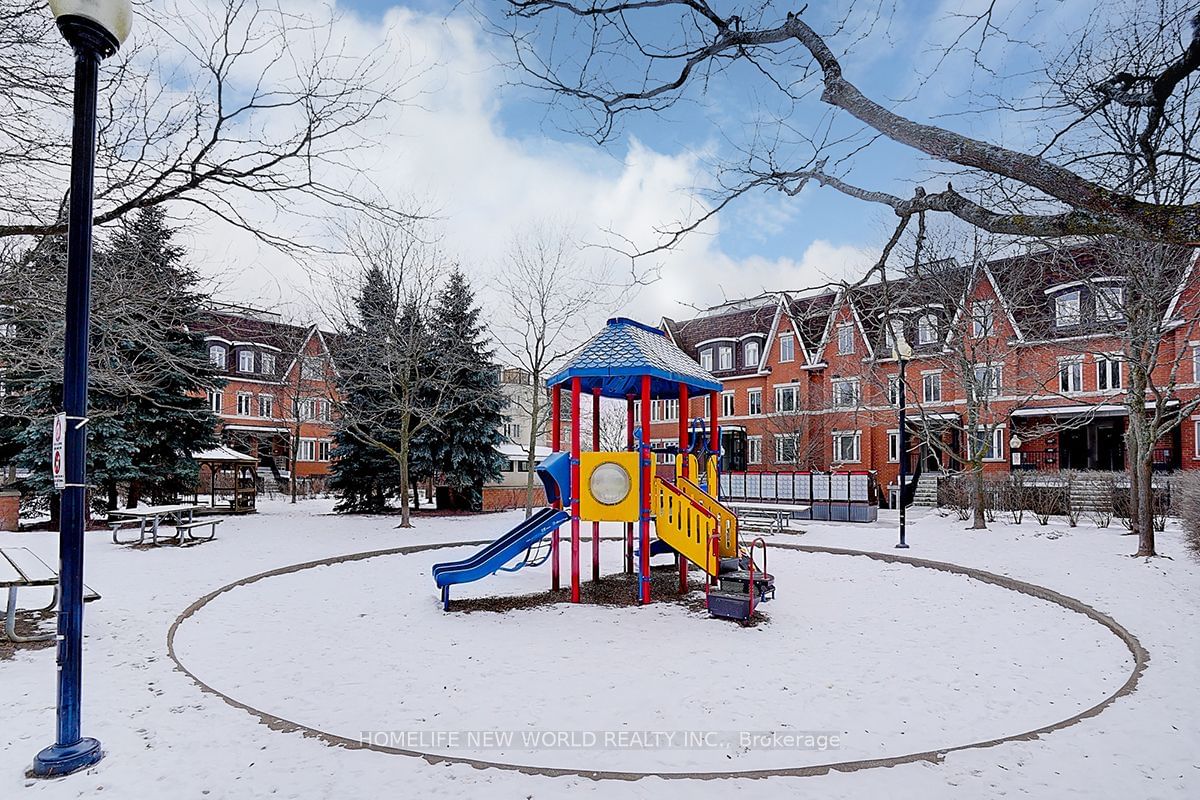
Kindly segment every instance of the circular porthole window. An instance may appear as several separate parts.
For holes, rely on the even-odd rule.
[[[593,497],[600,503],[606,505],[617,505],[627,498],[632,487],[632,482],[629,474],[623,466],[613,462],[606,462],[597,466],[591,473],[589,480],[589,489]]]

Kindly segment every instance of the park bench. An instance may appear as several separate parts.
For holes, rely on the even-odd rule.
[[[18,590],[22,588],[53,586],[53,598],[50,604],[37,610],[48,611],[57,605],[59,598],[59,577],[57,571],[26,547],[0,548],[0,588],[7,588],[8,592],[4,628],[5,637],[12,642],[22,642],[43,641],[55,638],[55,633],[41,634],[27,637],[16,634],[15,629],[16,607]],[[84,590],[84,601],[99,599],[100,595],[85,585]]]
[[[210,541],[215,538],[216,526],[223,522],[224,518],[203,518],[201,519],[177,524],[176,529],[180,536],[180,545],[195,544]],[[198,536],[194,530],[209,527],[211,533],[207,536]]]
[[[789,528],[794,513],[809,511],[809,506],[801,505],[737,502],[729,502],[728,506],[737,515],[739,526],[749,530],[764,531],[770,533],[780,533]]]

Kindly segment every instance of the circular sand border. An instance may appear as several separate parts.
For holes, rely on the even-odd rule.
[[[1060,721],[1024,733],[938,749],[883,758],[834,762],[801,767],[699,772],[639,772],[540,767],[437,754],[373,744],[333,734],[287,720],[241,702],[209,686],[181,662],[175,650],[175,636],[181,624],[219,595],[241,586],[311,568],[384,556],[489,544],[487,540],[417,545],[342,555],[278,568],[243,578],[206,594],[187,607],[172,623],[167,636],[168,653],[178,670],[189,676],[204,692],[211,693],[230,705],[250,713],[273,730],[301,733],[335,746],[420,758],[430,764],[459,764],[481,769],[497,769],[550,777],[574,776],[598,780],[637,780],[648,777],[703,780],[737,778],[806,777],[823,775],[833,771],[846,772],[918,762],[939,763],[948,753],[1040,738],[1044,734],[1064,729],[1100,713],[1119,698],[1132,693],[1149,662],[1149,654],[1134,635],[1109,616],[1076,599],[1044,587],[981,570],[948,563],[886,553],[842,548],[772,542],[772,547],[803,552],[864,557],[887,563],[903,564],[962,575],[1055,604],[1085,616],[1105,627],[1126,645],[1135,663],[1123,686],[1095,706]]]

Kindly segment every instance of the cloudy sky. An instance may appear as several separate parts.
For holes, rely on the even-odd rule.
[[[656,242],[656,233],[706,209],[720,164],[737,160],[738,148],[782,117],[796,130],[815,131],[828,124],[829,112],[814,99],[799,107],[781,106],[763,80],[738,72],[716,80],[662,117],[633,117],[603,147],[574,133],[571,109],[548,111],[543,94],[513,85],[508,41],[484,31],[476,9],[450,1],[339,0],[336,33],[351,49],[385,45],[410,72],[409,101],[395,105],[377,127],[378,147],[369,166],[378,183],[397,196],[415,200],[434,212],[446,245],[485,290],[512,236],[536,221],[570,227],[587,244],[611,242],[613,233],[642,247]],[[687,316],[692,308],[773,289],[806,287],[852,274],[871,261],[889,232],[890,214],[814,186],[795,198],[766,192],[744,198],[670,252],[639,262],[639,274],[653,278],[614,310],[652,322],[663,316]],[[961,32],[960,11],[983,0],[897,0],[884,22],[875,22],[863,44],[852,39],[868,23],[852,23],[841,41],[848,76],[880,101],[902,106],[906,113],[1005,141],[1005,133],[988,114],[946,117],[963,109],[965,96],[980,88],[978,72],[959,56],[939,65],[938,46]],[[214,223],[198,223],[190,235],[198,266],[220,275],[218,293],[226,299],[287,307],[304,317],[330,288],[311,285],[309,265],[262,246],[247,236]],[[908,194],[916,181],[932,179],[926,165],[898,146],[877,142],[855,159],[852,176],[877,188]],[[1011,45],[992,60],[1020,72],[1029,54]],[[1036,20],[1051,29],[1074,3],[1054,2]],[[1014,6],[1024,21],[1034,3],[998,0],[995,14],[1001,22]],[[580,265],[587,270],[602,251],[589,250]],[[854,132],[843,124],[833,132]]]

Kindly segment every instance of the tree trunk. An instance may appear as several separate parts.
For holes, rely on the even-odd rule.
[[[119,497],[117,484],[114,480],[107,483],[107,509],[110,511],[114,511],[118,509],[119,505]]]
[[[297,472],[300,437],[300,426],[297,424],[291,443],[289,484],[290,502],[294,505],[297,501],[297,491],[298,479]]]
[[[540,395],[539,391],[540,375],[536,374],[533,377],[534,392],[532,393],[531,422],[527,455],[525,517],[529,518],[532,513],[534,493],[534,470],[536,455],[536,449],[538,437],[538,422],[540,410]]]
[[[973,506],[974,516],[972,530],[987,530],[985,505],[986,501],[983,469],[980,463],[973,467]]]
[[[1153,513],[1152,454],[1153,442],[1146,417],[1144,402],[1136,402],[1137,391],[1131,391],[1129,409],[1129,429],[1127,433],[1127,442],[1131,458],[1130,469],[1130,525],[1132,533],[1138,537],[1138,549],[1135,555],[1145,557],[1156,556]]]
[[[130,483],[126,500],[126,508],[131,509],[135,509],[140,502],[142,494],[142,487],[140,481],[134,481]]]
[[[411,435],[411,423],[409,418],[406,414],[401,423],[399,450],[401,515],[400,528],[412,528],[409,492],[409,447]]]

